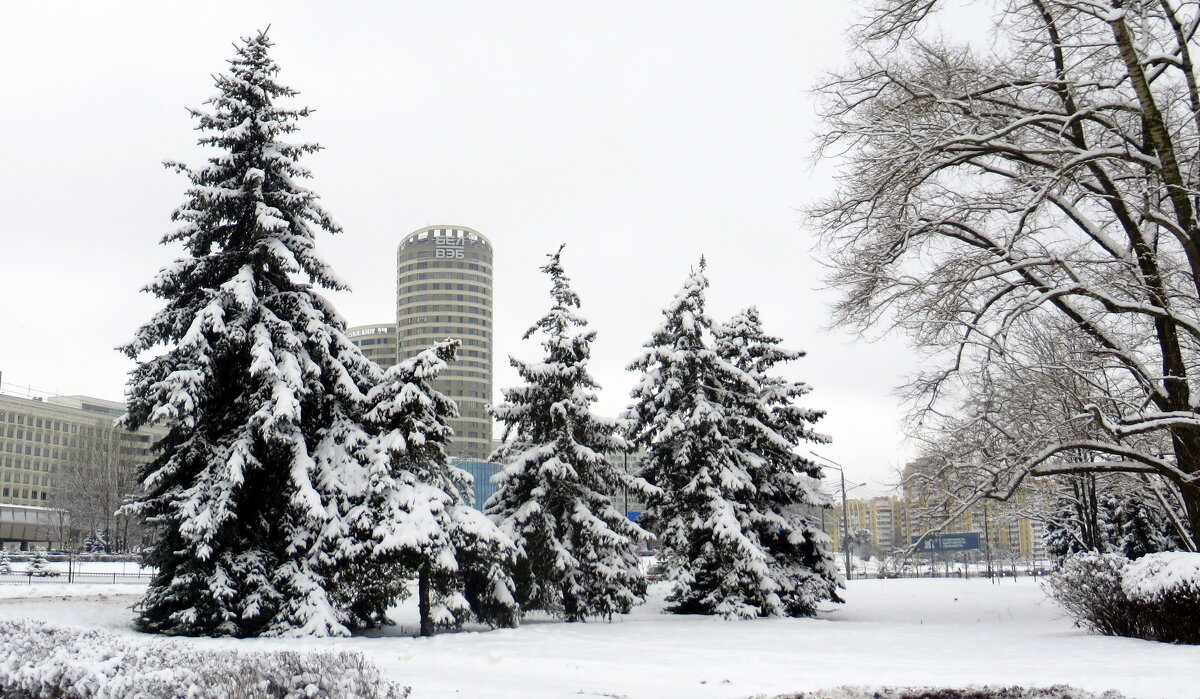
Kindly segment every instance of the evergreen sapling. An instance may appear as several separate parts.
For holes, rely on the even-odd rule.
[[[498,489],[486,504],[486,511],[519,548],[514,574],[522,610],[546,610],[572,622],[626,612],[644,596],[645,585],[636,550],[649,536],[614,506],[609,496],[637,485],[608,457],[629,447],[617,434],[614,422],[595,416],[591,410],[598,386],[587,371],[591,345],[596,335],[577,312],[580,302],[561,267],[561,247],[541,270],[551,278],[553,307],[526,332],[524,339],[541,336],[544,359],[529,363],[510,357],[525,385],[504,390],[504,402],[491,411],[505,426],[506,443],[491,456],[506,465],[493,479]]]
[[[470,617],[494,626],[515,626],[517,609],[507,568],[513,554],[512,542],[472,505],[472,476],[449,463],[444,449],[453,434],[448,420],[459,415],[454,401],[432,388],[431,383],[455,356],[459,341],[447,340],[389,369],[369,397],[372,407],[366,416],[367,425],[377,437],[377,448],[370,459],[368,497],[352,525],[370,539],[362,558],[343,571],[351,590],[365,589],[356,601],[354,610],[365,621],[379,621],[388,607],[405,594],[408,577],[417,577],[421,635],[431,635],[436,628],[457,626]]]

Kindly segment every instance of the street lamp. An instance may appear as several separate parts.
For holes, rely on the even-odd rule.
[[[809,450],[810,454],[832,465],[840,474],[843,510],[842,540],[844,552],[845,567],[847,579],[851,578],[850,550],[846,488],[844,470],[840,464]]]

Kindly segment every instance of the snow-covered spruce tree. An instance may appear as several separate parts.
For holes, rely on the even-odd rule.
[[[546,610],[572,622],[626,612],[641,599],[646,587],[635,549],[649,536],[613,505],[609,496],[635,483],[609,460],[608,454],[627,449],[625,441],[616,434],[616,424],[591,413],[597,387],[587,368],[594,331],[586,330],[587,321],[575,312],[580,302],[561,266],[561,247],[540,270],[551,277],[553,308],[525,333],[524,340],[541,334],[545,357],[539,362],[529,363],[509,358],[526,385],[504,390],[505,402],[492,408],[492,414],[505,425],[505,443],[491,457],[507,464],[492,480],[499,488],[486,504],[486,512],[519,547],[514,577],[522,610]]]
[[[468,473],[449,464],[444,450],[453,432],[447,419],[458,416],[456,403],[431,387],[431,383],[455,356],[459,341],[446,340],[389,369],[367,398],[373,407],[366,415],[366,424],[377,437],[376,448],[369,460],[367,497],[350,521],[355,531],[367,539],[360,556],[337,573],[338,585],[354,597],[349,605],[361,623],[377,623],[395,601],[407,595],[407,579],[417,577],[421,635],[431,635],[435,628],[457,626],[470,616],[494,626],[515,626],[517,610],[507,569],[514,553],[512,543],[483,514],[471,507],[472,481]]]
[[[727,431],[745,458],[745,468],[755,488],[745,497],[746,516],[768,561],[769,575],[776,585],[781,610],[763,608],[764,613],[811,617],[822,600],[840,601],[836,591],[842,583],[829,547],[831,542],[812,515],[830,504],[817,486],[823,476],[821,466],[796,452],[800,443],[828,443],[828,437],[813,430],[812,425],[826,413],[798,406],[795,401],[812,391],[808,385],[772,374],[779,364],[800,359],[805,353],[780,348],[781,339],[764,333],[757,308],[749,307],[715,329],[717,355],[751,377],[758,386],[757,394],[730,397],[725,405]]]
[[[635,400],[625,414],[630,440],[646,449],[641,476],[651,484],[643,517],[663,548],[666,576],[675,583],[668,611],[742,617],[811,613],[816,600],[833,597],[833,580],[825,562],[814,558],[815,569],[804,571],[805,561],[776,561],[776,551],[795,552],[811,529],[772,509],[780,493],[760,498],[759,487],[770,490],[787,482],[807,482],[808,473],[755,482],[771,469],[765,457],[749,450],[771,440],[779,441],[771,453],[785,451],[791,443],[767,426],[774,421],[754,377],[720,356],[715,347],[713,324],[705,309],[704,259],[663,313],[665,320],[646,345],[646,353],[629,367],[644,372],[632,395]],[[799,527],[786,533],[795,548],[785,549],[773,531],[765,543],[761,537],[768,527]],[[750,433],[749,415],[764,421],[760,433]],[[820,538],[814,537],[813,556],[823,556]]]
[[[1150,553],[1187,549],[1184,541],[1172,524],[1172,516],[1163,508],[1166,503],[1147,493],[1146,483],[1139,478],[1125,474],[1098,476],[1090,473],[1064,477],[1046,522],[1046,542],[1049,553],[1058,560],[1079,552],[1118,553],[1129,559],[1137,559]],[[1182,518],[1176,513],[1175,521]]]
[[[193,110],[202,145],[218,150],[201,168],[167,164],[190,179],[185,201],[171,217],[183,225],[163,238],[163,244],[181,244],[187,255],[161,271],[145,289],[167,302],[122,350],[134,360],[162,349],[131,372],[126,428],[157,422],[168,429],[142,474],[145,493],[130,506],[156,529],[157,538],[146,559],[158,571],[137,608],[137,627],[145,631],[187,635],[339,635],[348,633],[346,611],[333,604],[327,589],[329,575],[349,553],[348,524],[343,520],[366,476],[357,455],[371,440],[360,426],[366,395],[380,373],[343,334],[345,323],[313,286],[345,289],[313,250],[316,231],[340,232],[312,193],[295,182],[310,175],[297,161],[320,146],[282,141],[308,111],[275,104],[297,93],[275,81],[279,68],[267,54],[272,42],[261,32],[238,45],[227,72],[216,77],[217,95],[209,100],[210,110]]]

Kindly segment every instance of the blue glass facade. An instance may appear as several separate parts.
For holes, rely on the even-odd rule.
[[[464,459],[451,459],[452,464],[472,474],[473,479],[474,507],[482,511],[485,501],[498,489],[490,482],[491,477],[501,470],[501,466],[495,463],[478,460]]]

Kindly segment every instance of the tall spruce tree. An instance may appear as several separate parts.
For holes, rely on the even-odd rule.
[[[629,367],[644,373],[632,394],[635,401],[625,413],[630,439],[646,449],[641,476],[651,484],[644,516],[663,548],[667,575],[676,585],[668,600],[668,611],[740,617],[811,614],[816,600],[833,597],[835,582],[824,558],[822,538],[795,513],[782,513],[775,508],[797,504],[773,490],[788,484],[810,486],[811,472],[775,473],[801,465],[780,455],[794,445],[787,438],[805,433],[793,426],[791,435],[784,436],[770,426],[783,426],[782,416],[773,417],[756,379],[717,352],[712,322],[705,309],[705,264],[704,259],[663,313],[665,320],[646,345],[647,351]],[[811,559],[804,560],[805,537],[812,535]],[[814,418],[816,413],[801,413],[794,417]],[[790,527],[786,534],[770,527]],[[789,557],[801,552],[800,561]]]
[[[407,595],[407,579],[417,577],[421,635],[431,635],[437,627],[458,626],[469,616],[494,626],[515,626],[517,610],[507,569],[514,553],[512,542],[472,505],[472,476],[448,463],[445,448],[453,432],[447,420],[459,414],[453,401],[432,388],[431,383],[455,356],[458,341],[445,341],[388,370],[380,384],[368,395],[372,407],[365,420],[376,437],[377,448],[369,459],[369,483],[363,509],[357,511],[352,526],[370,542],[360,549],[361,557],[339,572],[339,580],[354,598],[352,608],[364,624],[378,622],[391,604]]]
[[[779,364],[800,359],[805,353],[780,348],[781,339],[764,333],[757,308],[749,307],[715,329],[717,355],[751,377],[758,386],[757,393],[731,397],[725,404],[727,431],[743,455],[747,472],[755,487],[745,496],[745,516],[767,560],[769,578],[776,584],[775,598],[767,598],[759,613],[774,615],[812,616],[821,601],[840,601],[837,591],[842,584],[830,547],[831,541],[813,516],[830,505],[818,486],[823,474],[820,466],[797,452],[800,443],[828,443],[828,437],[813,430],[812,425],[826,413],[802,407],[794,402],[812,390],[806,383],[789,380],[773,373]]]
[[[505,443],[491,458],[508,463],[493,479],[498,488],[485,510],[519,546],[514,575],[522,610],[548,610],[571,622],[626,612],[644,596],[645,584],[635,549],[649,535],[614,506],[609,496],[636,485],[608,456],[628,448],[624,440],[616,434],[615,423],[592,414],[597,386],[586,368],[595,334],[577,312],[580,302],[561,267],[561,247],[540,270],[551,277],[553,308],[525,333],[524,340],[540,334],[545,355],[540,362],[529,363],[509,358],[526,385],[504,390],[505,402],[492,408],[493,415],[505,425]]]
[[[154,526],[158,537],[146,560],[158,571],[137,607],[137,627],[150,632],[191,635],[343,635],[352,616],[329,595],[330,574],[354,549],[346,517],[367,477],[356,453],[371,441],[361,425],[366,393],[380,373],[344,335],[344,321],[314,287],[345,289],[313,250],[317,231],[341,232],[311,192],[296,183],[310,174],[297,160],[320,146],[282,141],[309,112],[276,104],[297,94],[275,80],[279,69],[269,55],[271,44],[264,31],[238,45],[227,72],[216,77],[217,95],[209,100],[210,110],[190,110],[198,122],[199,144],[218,150],[201,168],[167,164],[190,178],[185,201],[171,217],[182,224],[162,239],[164,244],[180,244],[188,254],[163,270],[145,289],[167,302],[122,350],[134,359],[161,352],[142,361],[130,375],[127,428],[155,422],[168,428],[153,460],[141,471],[146,492],[132,507]]]

